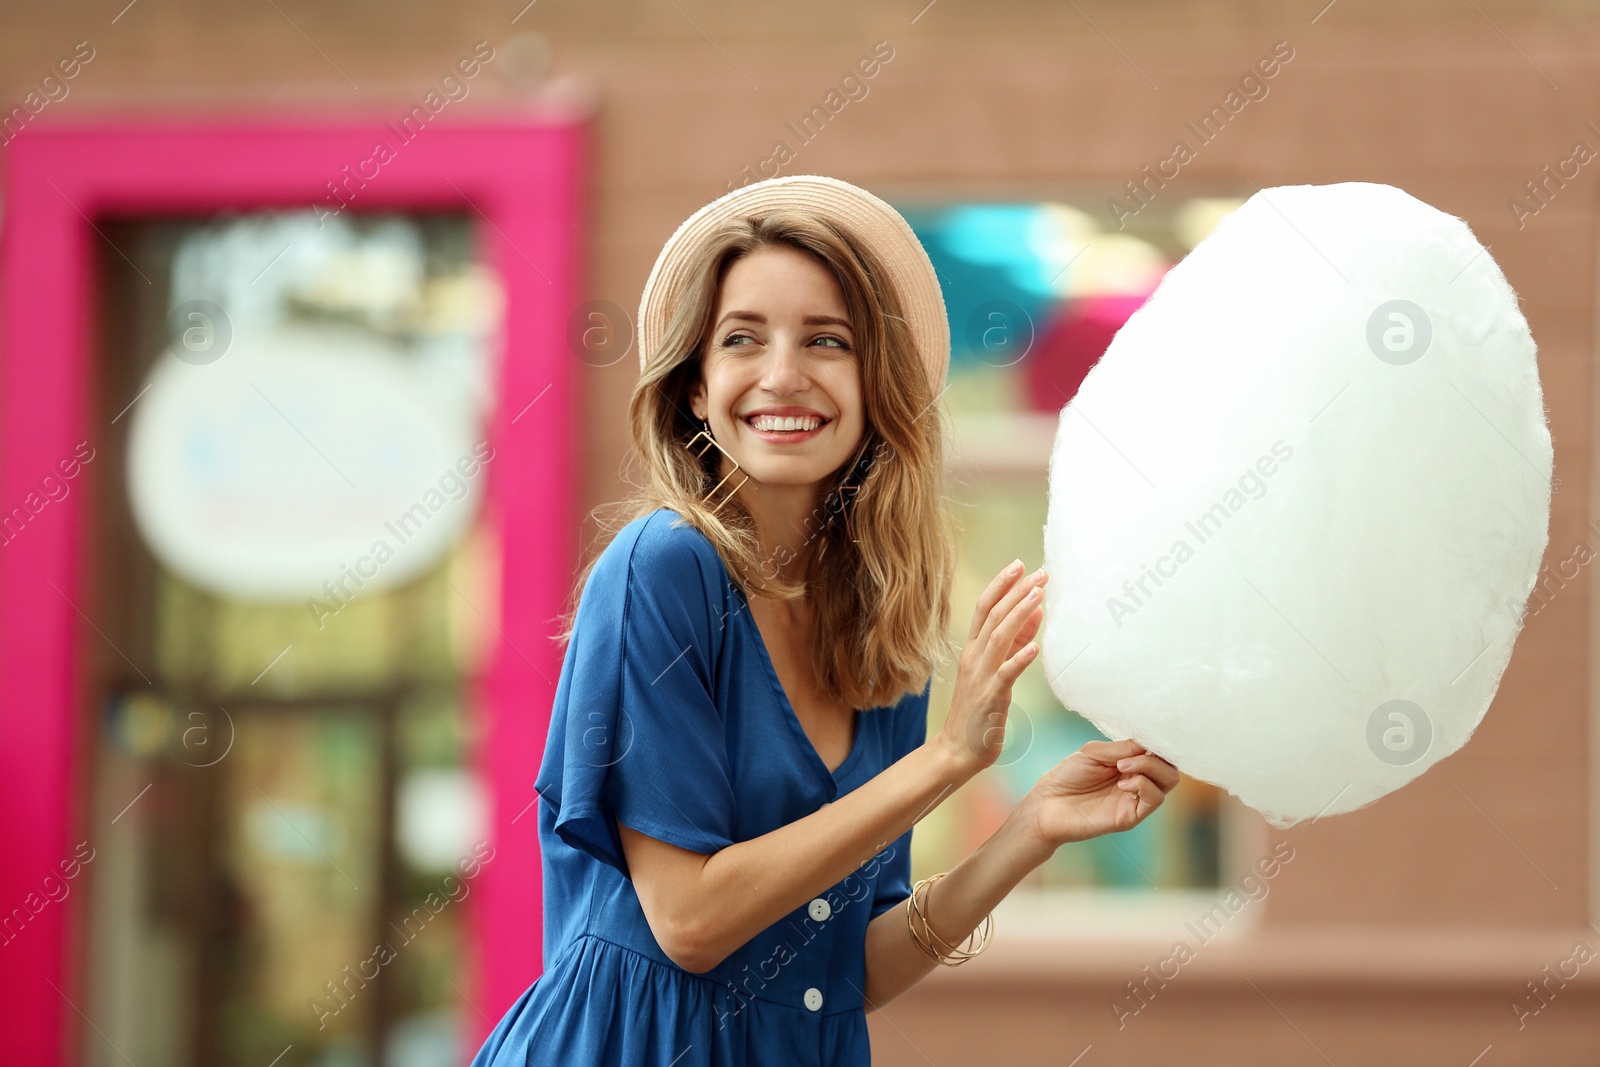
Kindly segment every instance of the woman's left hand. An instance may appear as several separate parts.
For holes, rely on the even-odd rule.
[[[1023,802],[1032,808],[1033,821],[1039,838],[1052,849],[1065,843],[1130,829],[1154,811],[1180,780],[1179,770],[1132,739],[1120,741],[1091,741],[1050,769],[1032,788]]]

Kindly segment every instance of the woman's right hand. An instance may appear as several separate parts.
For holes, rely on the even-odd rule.
[[[1049,578],[1042,568],[1024,578],[1020,559],[999,573],[978,599],[966,642],[961,649],[950,711],[936,740],[952,752],[958,764],[971,776],[996,763],[1003,747],[1013,684],[1040,651],[1032,640],[1042,624],[1042,586]]]

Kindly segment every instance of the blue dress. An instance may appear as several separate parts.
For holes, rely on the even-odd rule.
[[[476,1054],[471,1067],[758,1067],[857,1067],[871,1063],[864,1001],[866,924],[909,897],[911,830],[703,974],[682,970],[662,951],[647,923],[627,870],[616,822],[691,851],[710,853],[801,819],[861,785],[926,741],[929,686],[888,706],[856,712],[853,748],[832,773],[809,741],[784,692],[747,603],[709,539],[664,507],[629,522],[603,550],[585,586],[554,699],[549,736],[536,783],[544,892],[543,972],[511,1006]]]

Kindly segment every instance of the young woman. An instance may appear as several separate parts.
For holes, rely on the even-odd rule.
[[[640,317],[642,372],[630,403],[630,432],[647,477],[625,523],[582,577],[537,785],[545,896],[544,971],[489,1034],[473,1065],[661,1067],[863,1065],[871,1061],[866,1018],[942,963],[955,965],[983,950],[991,908],[1063,843],[1132,827],[1154,810],[1179,779],[1176,769],[1131,741],[1088,743],[1041,778],[988,841],[951,870],[909,885],[912,825],[1000,755],[1013,683],[1036,656],[1043,572],[1024,577],[1020,559],[997,575],[978,600],[958,658],[951,707],[929,737],[931,673],[946,654],[952,547],[943,501],[943,384],[949,356],[944,307],[930,261],[898,213],[871,194],[834,179],[799,175],[746,186],[701,209],[669,240],[647,284]],[[977,948],[957,949],[983,923]]]

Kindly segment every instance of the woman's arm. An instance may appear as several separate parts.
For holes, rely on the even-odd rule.
[[[935,935],[948,946],[960,946],[990,912],[1033,870],[1048,860],[1055,850],[1036,835],[1026,798],[1008,816],[995,833],[943,877],[920,892],[919,902]],[[868,1013],[878,1010],[941,965],[929,958],[909,933],[905,903],[878,915],[868,926],[866,942],[866,971],[865,1008]]]
[[[960,947],[988,913],[1034,869],[1049,859],[1060,845],[1132,828],[1156,809],[1181,778],[1175,767],[1131,740],[1089,742],[1052,768],[1025,795],[994,834],[942,878],[923,890],[919,901],[933,931],[946,946]],[[878,1010],[940,965],[928,957],[911,936],[904,903],[872,920],[867,933],[865,1010]]]
[[[930,740],[866,783],[814,813],[771,832],[706,855],[668,844],[619,824],[623,847],[642,909],[661,948],[679,966],[696,974],[710,970],[742,945],[804,903],[822,894],[875,856],[975,772],[938,738]]]
[[[618,823],[625,858],[645,917],[664,952],[686,971],[707,972],[749,940],[868,862],[962,784],[999,758],[1014,680],[1038,653],[1031,639],[1043,617],[1039,603],[1042,571],[1023,581],[1020,560],[997,575],[979,599],[961,656],[949,714],[941,732],[864,784],[816,812],[776,830],[706,855],[668,844]]]

